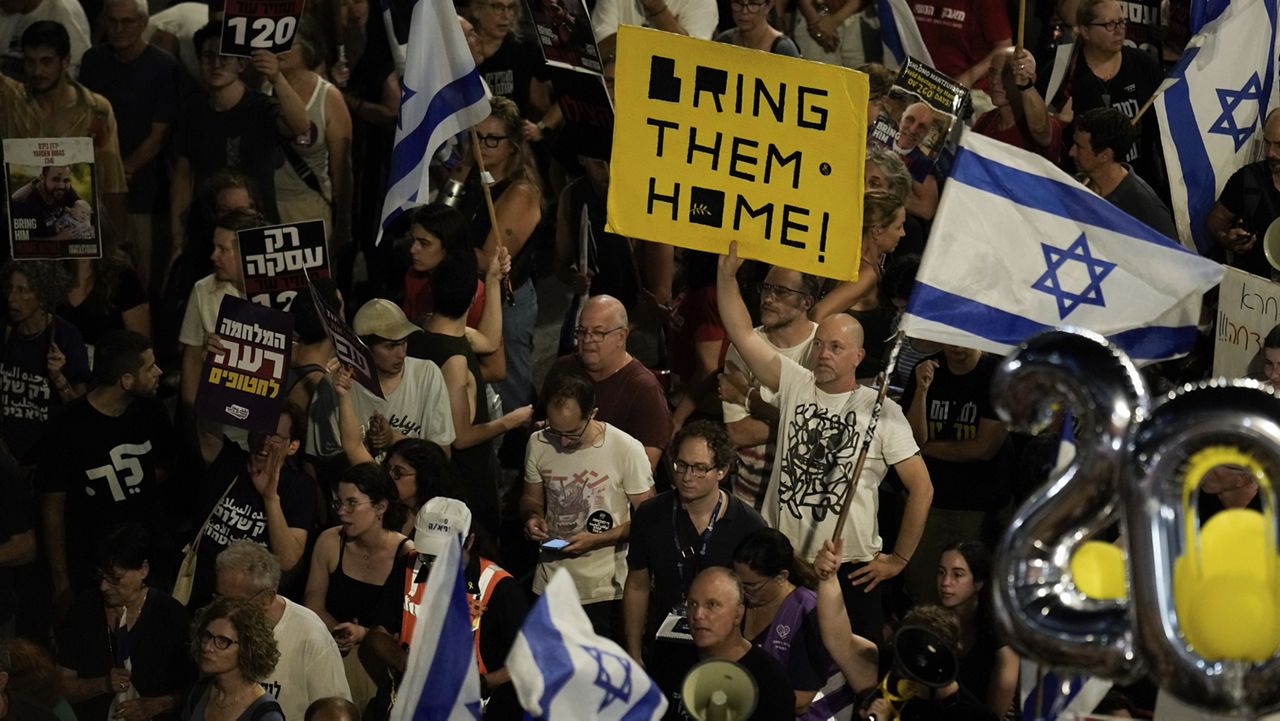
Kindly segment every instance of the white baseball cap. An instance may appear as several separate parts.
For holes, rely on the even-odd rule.
[[[418,553],[439,557],[443,554],[450,542],[463,543],[470,530],[473,516],[464,501],[438,496],[428,501],[418,512],[415,522],[414,544]]]

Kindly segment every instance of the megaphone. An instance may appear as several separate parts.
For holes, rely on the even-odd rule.
[[[758,689],[755,681],[746,668],[736,662],[720,659],[707,659],[694,666],[683,680],[681,700],[690,716],[697,721],[738,721],[749,718],[755,710],[758,698]]]
[[[904,706],[913,699],[927,697],[932,689],[945,687],[956,679],[958,671],[958,662],[954,650],[935,632],[922,626],[910,625],[901,628],[896,632],[893,641],[893,664],[891,670],[882,680],[880,687],[882,697],[887,702],[889,709],[889,718],[875,721],[897,721],[901,716]]]
[[[1264,253],[1267,260],[1273,269],[1280,271],[1280,219],[1277,219],[1269,225],[1262,239]]]

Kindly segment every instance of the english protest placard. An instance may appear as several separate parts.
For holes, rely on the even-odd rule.
[[[715,253],[725,252],[730,241],[737,239],[741,256],[839,280],[856,279],[860,253],[868,82],[865,74],[844,68],[625,25],[618,31],[615,94],[616,111],[608,205],[608,230],[618,234]]]
[[[285,398],[284,392],[290,359],[294,320],[291,314],[227,295],[220,305],[215,328],[225,350],[217,354],[207,354],[203,366],[195,405],[196,415],[214,422],[264,433],[274,433]]]
[[[77,258],[99,258],[102,248],[94,167],[93,140],[86,137],[70,138],[31,138],[3,140],[8,228],[11,256],[19,260]]]
[[[1225,265],[1224,274],[1220,284],[1213,365],[1213,375],[1230,378],[1263,378],[1262,344],[1268,333],[1280,323],[1280,284]]]
[[[242,230],[237,233],[246,295],[252,302],[282,310],[289,310],[296,295],[308,286],[308,278],[330,278],[327,255],[325,222],[321,219],[299,222]]]
[[[277,54],[290,50],[304,7],[305,0],[225,0],[225,11],[220,50],[222,55],[249,57],[255,50],[264,50]]]
[[[970,112],[969,90],[935,69],[909,57],[890,89],[878,117],[871,119],[871,142],[894,150],[901,158],[915,181],[922,183],[938,164],[939,175],[945,173],[954,154],[954,149],[963,120]]]

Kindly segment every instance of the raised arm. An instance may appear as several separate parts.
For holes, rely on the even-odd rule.
[[[821,581],[818,586],[817,610],[820,633],[824,645],[851,688],[858,692],[874,687],[878,680],[877,650],[874,643],[853,634],[842,593],[836,573],[840,565],[842,540],[835,541],[827,540],[813,563]]]
[[[780,383],[782,362],[777,352],[762,338],[754,332],[748,310],[741,296],[736,275],[743,262],[737,255],[737,241],[730,243],[729,253],[720,257],[718,266],[717,289],[718,306],[722,322],[731,340],[750,370],[762,385],[776,391]]]

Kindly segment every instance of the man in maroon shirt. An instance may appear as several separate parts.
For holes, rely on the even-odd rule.
[[[1026,49],[1002,48],[992,58],[987,76],[989,82],[988,91],[995,108],[979,117],[973,126],[975,131],[1004,142],[1041,155],[1056,164],[1060,159],[1062,127],[1060,123],[1048,110],[1044,99],[1035,87],[1036,69],[1034,57]]]
[[[627,352],[629,325],[626,309],[620,301],[608,295],[593,296],[585,303],[575,330],[577,353],[560,358],[554,363],[544,384],[544,393],[557,375],[575,367],[586,373],[595,382],[597,419],[616,426],[642,443],[652,468],[656,468],[673,431],[671,416],[663,389],[652,372]]]

